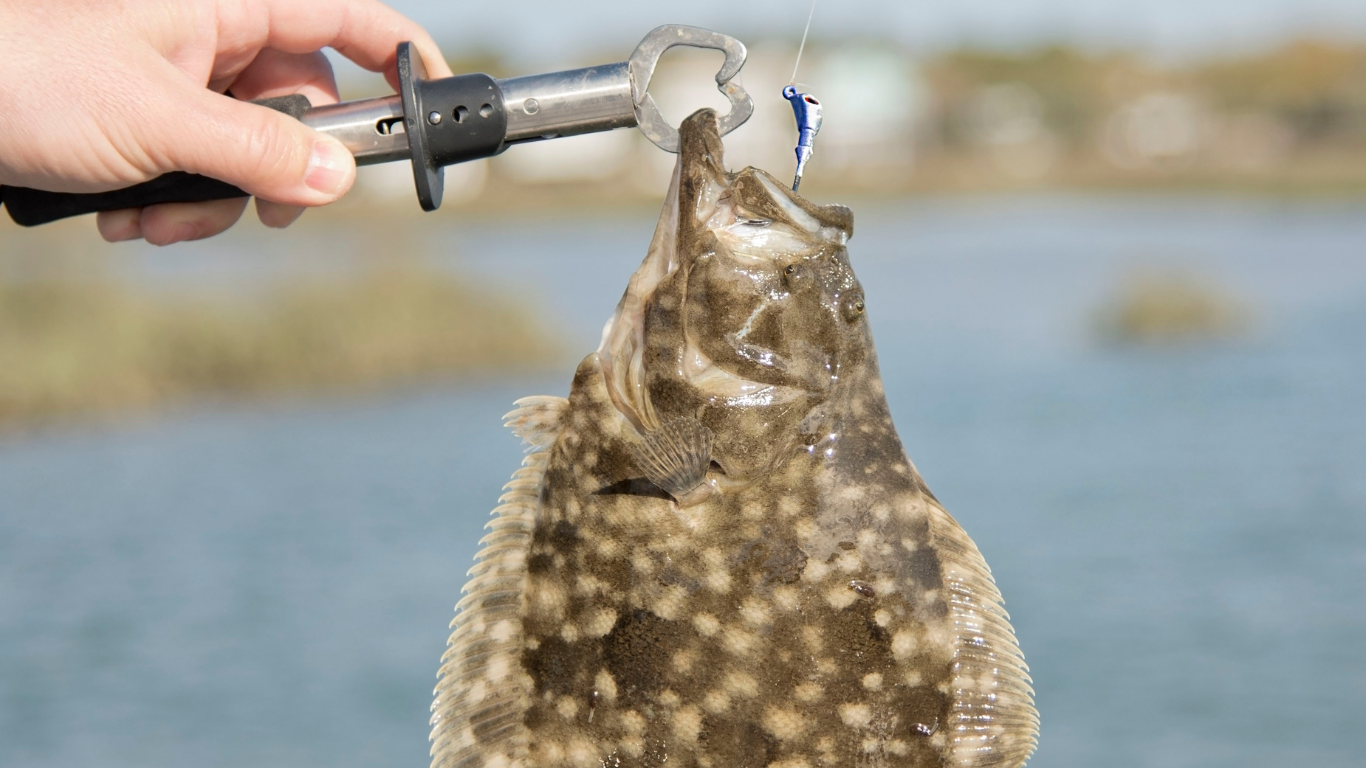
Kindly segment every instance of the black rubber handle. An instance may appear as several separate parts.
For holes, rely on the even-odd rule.
[[[100,193],[63,193],[16,187],[0,187],[0,199],[14,221],[21,226],[35,226],[70,217],[99,212],[135,208],[164,203],[188,203],[244,197],[247,193],[228,183],[204,176],[182,172],[173,172],[131,187]],[[312,106],[305,95],[297,94],[251,102],[300,119]]]

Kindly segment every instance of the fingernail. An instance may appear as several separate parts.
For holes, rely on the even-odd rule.
[[[352,161],[349,153],[338,141],[327,139],[321,139],[315,142],[306,171],[305,182],[311,189],[330,196],[335,196],[341,193],[351,171]]]
[[[107,237],[108,242],[122,242],[140,238],[142,233],[138,225],[137,221],[132,221],[116,232],[110,233]]]
[[[168,238],[161,240],[155,240],[148,237],[148,242],[154,245],[162,246],[166,246],[189,240],[198,239],[199,229],[193,222],[180,222],[173,227]]]
[[[304,211],[303,207],[283,205],[257,197],[256,202],[256,208],[259,220],[266,226],[273,228],[283,228],[292,224]]]
[[[97,227],[102,237],[107,241],[112,243],[140,239],[142,235],[140,223],[141,219],[141,209],[130,209],[121,211],[114,211],[100,214],[97,220]]]

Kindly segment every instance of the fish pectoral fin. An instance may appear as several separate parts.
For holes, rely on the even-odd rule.
[[[658,428],[647,432],[635,447],[635,458],[645,477],[680,503],[697,500],[697,491],[703,487],[710,464],[713,435],[710,429],[695,418],[685,417],[665,422]]]

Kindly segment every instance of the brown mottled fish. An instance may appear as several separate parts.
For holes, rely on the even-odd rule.
[[[457,610],[433,705],[433,768],[751,768],[1021,766],[1035,748],[1038,724],[1027,668],[988,568],[972,541],[932,495],[903,451],[885,400],[860,288],[847,256],[853,213],[841,206],[815,206],[760,170],[725,173],[715,112],[703,110],[684,121],[675,177],[646,259],[632,278],[598,349],[579,365],[568,398],[536,397],[520,400],[508,423],[532,450],[507,487]]]

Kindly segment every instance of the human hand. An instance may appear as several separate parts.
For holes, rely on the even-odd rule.
[[[68,192],[98,192],[130,186],[178,169],[224,180],[257,197],[257,215],[266,226],[286,227],[307,207],[332,203],[349,189],[355,179],[355,160],[339,142],[273,110],[244,102],[302,92],[315,106],[339,100],[331,65],[320,50],[329,46],[366,69],[383,72],[396,89],[395,53],[398,42],[412,40],[433,78],[451,74],[435,43],[419,26],[374,0],[0,0],[0,184]],[[174,203],[98,214],[97,227],[108,242],[140,238],[159,245],[217,235],[239,220],[247,198],[202,203]]]

